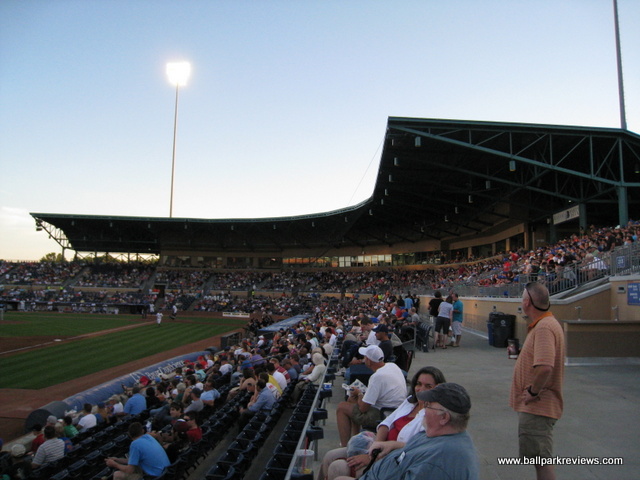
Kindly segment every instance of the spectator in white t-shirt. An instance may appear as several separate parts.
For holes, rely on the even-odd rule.
[[[95,427],[97,423],[97,418],[92,412],[92,405],[86,402],[83,406],[83,415],[79,420],[77,426],[77,430],[86,430]]]

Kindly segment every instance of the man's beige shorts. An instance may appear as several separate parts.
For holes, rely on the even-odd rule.
[[[551,458],[553,455],[553,428],[557,420],[549,417],[520,412],[519,415],[519,451],[520,457],[525,457],[529,458],[538,456],[542,458]]]
[[[376,427],[380,421],[381,417],[380,410],[374,407],[371,407],[364,413],[361,412],[357,404],[354,404],[352,411],[351,418],[354,423],[363,427]]]

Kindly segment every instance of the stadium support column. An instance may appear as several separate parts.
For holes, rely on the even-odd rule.
[[[587,232],[588,222],[586,204],[584,203],[580,203],[579,206],[579,228],[583,231]]]
[[[627,224],[629,219],[628,212],[628,205],[627,188],[621,185],[616,187],[618,196],[618,207],[619,219],[618,221],[621,226]]]
[[[628,222],[628,199],[627,188],[625,182],[624,159],[622,139],[618,139],[617,142],[619,176],[619,183],[616,187],[618,198],[619,225],[626,225]]]

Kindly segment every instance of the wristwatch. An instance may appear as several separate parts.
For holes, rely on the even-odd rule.
[[[539,391],[538,393],[533,393],[531,389],[531,387],[530,385],[527,389],[528,393],[533,397],[535,397],[539,395]]]

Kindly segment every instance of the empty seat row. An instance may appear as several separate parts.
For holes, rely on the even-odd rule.
[[[206,474],[206,480],[238,480],[242,479],[262,446],[273,430],[284,410],[286,403],[290,400],[296,382],[291,382],[285,389],[281,396],[269,412],[258,412],[237,435],[226,451]]]
[[[327,410],[317,408],[317,403],[320,396],[316,385],[310,384],[303,393],[290,418],[288,423],[280,437],[277,445],[274,450],[273,455],[260,479],[261,480],[284,480],[291,465],[295,458],[300,441],[304,436],[304,445],[309,444],[323,438],[323,429],[315,425],[317,421],[327,419]],[[312,480],[311,474],[307,476]]]

